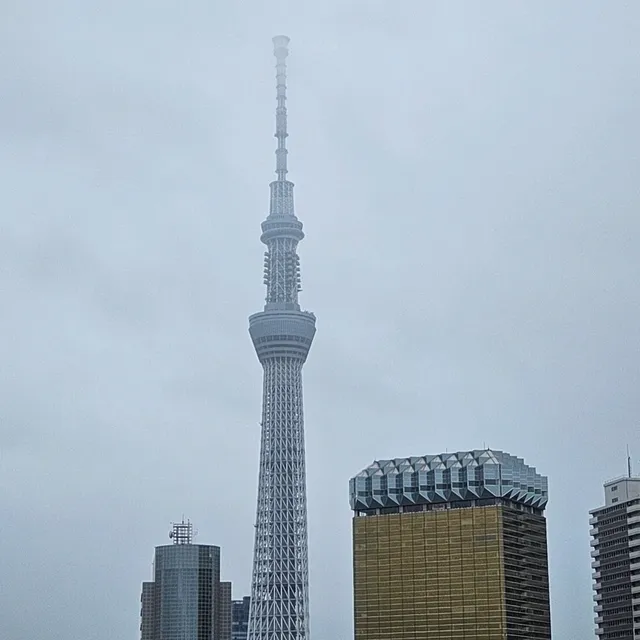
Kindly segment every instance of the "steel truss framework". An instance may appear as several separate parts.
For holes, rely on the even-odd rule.
[[[253,640],[308,639],[308,575],[307,520],[302,392],[302,362],[298,358],[282,357],[267,361],[264,366],[264,394],[259,483],[252,591],[252,601],[255,605],[251,612],[249,637]]]
[[[293,184],[287,180],[286,119],[286,65],[288,38],[281,36],[273,39],[277,64],[276,159],[277,180],[271,183],[270,213],[262,225],[262,240],[267,246],[264,268],[264,281],[267,288],[265,310],[250,317],[250,334],[264,371],[261,446],[252,585],[248,640],[309,640],[308,558],[305,454],[303,412],[302,369],[315,334],[315,315],[299,310],[300,277],[297,244],[304,236],[301,224],[293,212]]]

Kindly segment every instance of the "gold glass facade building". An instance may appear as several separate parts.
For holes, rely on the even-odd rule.
[[[546,500],[546,480],[521,460],[500,452],[478,451],[376,462],[351,481],[351,504],[355,512],[353,526],[355,640],[547,640],[551,637],[545,517],[543,511]]]

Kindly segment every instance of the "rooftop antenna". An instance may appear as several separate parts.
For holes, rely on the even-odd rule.
[[[172,523],[172,529],[169,533],[169,538],[173,540],[173,544],[180,545],[192,544],[193,536],[193,526],[189,519],[185,523],[184,516],[180,523]]]
[[[631,458],[629,445],[627,445],[627,459],[628,477],[631,478],[632,476],[632,463]]]

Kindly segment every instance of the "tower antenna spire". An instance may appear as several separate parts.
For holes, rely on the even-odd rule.
[[[288,46],[290,39],[286,36],[281,35],[273,38],[274,52],[276,59],[276,85],[277,97],[276,120],[276,130],[275,137],[277,138],[276,161],[276,172],[278,181],[285,181],[288,170],[287,167],[287,155],[286,140],[288,136],[287,126],[286,89],[286,59],[288,55]]]
[[[627,463],[628,477],[631,478],[632,476],[632,464],[630,450],[629,445],[627,445]]]

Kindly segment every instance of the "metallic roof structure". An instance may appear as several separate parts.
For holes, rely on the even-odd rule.
[[[264,281],[267,290],[264,310],[249,317],[249,333],[264,371],[261,446],[248,640],[309,640],[307,512],[302,380],[302,369],[315,334],[315,315],[301,310],[298,300],[300,289],[300,263],[296,246],[304,237],[301,223],[294,214],[293,183],[287,180],[287,155],[286,62],[289,38],[279,36],[273,39],[276,62],[277,97],[276,122],[276,180],[270,184],[270,211],[262,226],[261,240],[267,247],[264,259]]]
[[[350,480],[350,504],[354,511],[364,511],[379,508],[421,504],[440,504],[488,498],[500,498],[543,510],[547,503],[548,480],[522,459],[501,451],[485,449],[443,454],[375,461]]]

